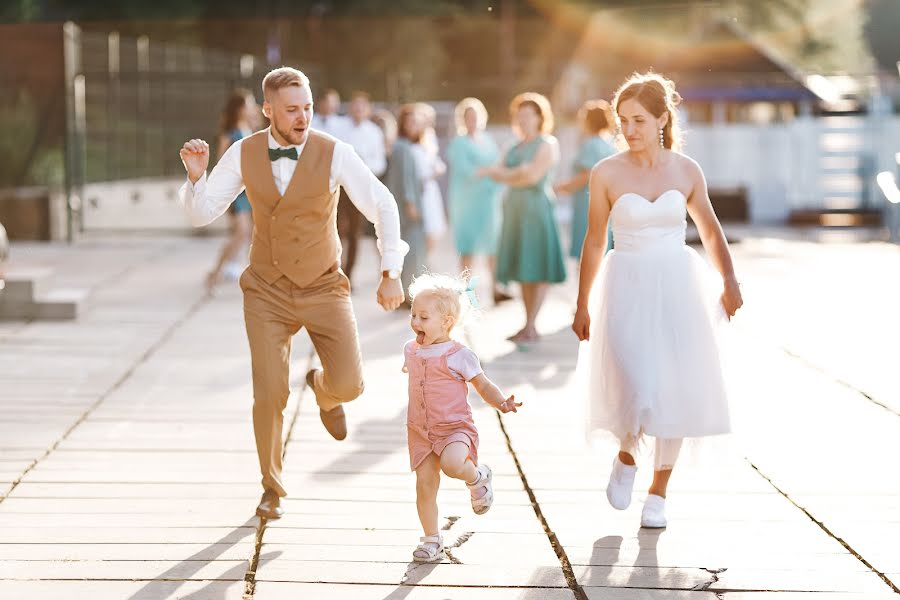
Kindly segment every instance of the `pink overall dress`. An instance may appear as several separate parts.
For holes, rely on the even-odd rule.
[[[411,470],[415,471],[432,451],[439,456],[449,443],[460,441],[468,445],[470,458],[477,467],[478,434],[474,424],[471,408],[467,401],[468,387],[467,382],[457,379],[447,365],[447,358],[464,347],[456,341],[446,353],[439,356],[428,358],[417,356],[419,345],[414,341],[407,346],[405,358],[409,376],[409,399],[407,421],[408,444]]]

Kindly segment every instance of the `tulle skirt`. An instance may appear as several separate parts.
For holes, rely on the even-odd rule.
[[[663,438],[688,438],[721,434],[730,432],[730,420],[719,340],[719,334],[726,321],[720,299],[723,287],[721,277],[691,248],[682,244],[663,244],[646,250],[613,250],[604,259],[592,290],[589,307],[591,318],[590,339],[581,344],[578,365],[579,380],[585,391],[585,417],[588,435],[608,431],[621,440],[630,435]]]

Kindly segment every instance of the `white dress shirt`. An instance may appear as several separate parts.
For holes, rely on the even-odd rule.
[[[358,124],[351,119],[344,131],[344,135],[341,139],[350,144],[375,175],[379,177],[383,175],[387,167],[384,135],[382,131],[376,124],[369,120],[362,121]]]
[[[341,185],[356,208],[375,226],[378,249],[382,257],[382,270],[400,270],[409,247],[400,237],[398,207],[392,194],[375,176],[349,144],[337,140],[333,154],[328,188],[333,192]],[[179,189],[179,199],[195,228],[208,224],[224,213],[244,187],[241,170],[241,154],[240,147],[243,140],[237,140],[228,148],[207,179],[205,172],[193,186],[189,180]],[[294,173],[298,161],[283,157],[271,162],[274,181],[279,193],[283,195]],[[268,137],[268,145],[270,149],[280,148],[270,131]],[[306,142],[295,147],[299,158]]]
[[[325,115],[318,113],[314,113],[312,122],[311,124],[312,128],[322,131],[331,135],[342,141],[346,141],[346,132],[351,124],[351,119],[346,116],[337,114]]]

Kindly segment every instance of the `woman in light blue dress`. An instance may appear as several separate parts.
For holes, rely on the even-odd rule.
[[[472,270],[475,256],[485,256],[493,279],[495,269],[495,258],[500,227],[500,185],[488,177],[476,175],[477,170],[498,163],[500,153],[496,143],[485,131],[488,118],[487,112],[481,101],[475,98],[465,98],[456,106],[455,115],[457,134],[447,149],[449,168],[448,192],[450,221],[457,251],[460,255],[462,270]],[[511,298],[493,283],[493,294],[495,303]]]
[[[615,154],[616,150],[611,141],[614,120],[609,103],[603,100],[590,100],[583,105],[579,112],[579,119],[584,133],[584,137],[573,163],[573,176],[568,180],[557,184],[554,188],[558,194],[572,194],[572,208],[570,257],[580,259],[583,242],[587,231],[589,200],[588,186],[591,169],[601,160]],[[613,245],[611,227],[608,234],[607,252]]]

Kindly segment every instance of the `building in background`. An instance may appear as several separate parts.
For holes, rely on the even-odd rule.
[[[0,24],[0,124],[8,134],[0,148],[0,195],[29,186],[68,191],[72,229],[120,227],[124,216],[165,207],[163,211],[131,220],[144,227],[175,227],[174,191],[183,173],[176,151],[185,138],[212,136],[224,93],[238,84],[255,90],[274,58],[303,68],[316,88],[333,87],[345,95],[355,89],[366,89],[380,107],[413,100],[448,106],[466,95],[483,99],[496,126],[507,125],[506,103],[516,91],[531,90],[550,95],[558,112],[564,154],[576,143],[571,117],[586,97],[607,98],[629,73],[652,68],[676,80],[684,100],[688,153],[704,165],[719,211],[727,218],[759,223],[832,220],[847,223],[878,219],[882,200],[874,185],[874,173],[893,163],[900,127],[895,113],[898,72],[884,67],[894,43],[888,18],[900,12],[892,2],[843,0],[812,5],[798,13],[779,9],[782,3],[623,3],[620,8],[598,10],[587,2],[502,0],[490,11],[476,10],[464,2],[414,3],[359,15],[337,2],[295,3],[282,15],[273,7],[237,19],[241,6],[228,4],[208,13],[235,18],[205,18],[202,9],[183,19],[80,20],[65,27],[60,23]],[[869,54],[863,33],[875,40],[877,25],[882,29],[877,62]],[[31,56],[43,66],[36,70],[21,56]],[[869,13],[880,23],[865,22]]]

